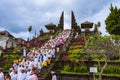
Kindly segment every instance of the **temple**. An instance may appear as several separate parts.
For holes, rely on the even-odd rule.
[[[85,30],[81,32],[85,34],[85,35],[89,35],[94,33],[94,31],[90,31],[91,28],[93,28],[93,23],[91,22],[86,21],[82,23],[81,24],[81,29]]]
[[[64,13],[63,11],[60,17],[60,19],[58,25],[52,24],[54,23],[46,24],[45,26],[48,31],[49,32],[44,32],[41,28],[40,32],[40,36],[42,36],[46,34],[55,34],[55,32],[59,32],[57,31],[62,32],[64,29]]]
[[[95,27],[94,30],[94,31],[89,30],[92,28],[93,28],[93,23],[88,21],[86,21],[82,23],[79,25],[78,24],[76,21],[76,19],[73,11],[71,11],[71,30],[76,34],[82,35],[83,34],[88,35],[96,33],[98,31]],[[60,32],[64,30],[64,11],[63,11],[60,17],[58,25],[56,25],[53,23],[46,24],[45,26],[48,31],[49,32],[44,32],[41,28],[40,32],[40,36],[42,36],[46,34],[55,34],[56,32]]]

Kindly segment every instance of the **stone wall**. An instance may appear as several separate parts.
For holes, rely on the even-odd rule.
[[[82,74],[84,75],[80,74],[56,74],[57,78],[57,80],[93,80],[93,75],[92,74],[90,75],[86,75]],[[109,76],[103,76],[103,79],[101,80],[120,80],[120,77],[111,76],[113,77]],[[98,76],[99,75],[94,76],[97,78]]]

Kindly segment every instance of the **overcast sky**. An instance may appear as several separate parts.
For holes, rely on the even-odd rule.
[[[114,7],[115,5],[119,7],[120,7],[119,4],[120,4],[120,0],[0,0],[0,31],[4,30],[8,30],[10,33],[16,37],[18,37],[26,39],[30,36],[29,35],[27,28],[31,25],[33,28],[32,33],[34,34],[36,30],[38,34],[39,32],[39,30],[42,29],[45,31],[47,31],[44,26],[45,25],[51,23],[51,22],[57,25],[59,21],[60,16],[62,12],[63,11],[64,11],[64,15],[65,23],[64,28],[66,29],[70,29],[71,25],[70,26],[71,18],[71,10],[73,10],[76,18],[76,20],[79,26],[82,22],[83,22],[87,20],[88,21],[96,23],[99,21],[101,22],[101,26],[100,31],[102,31],[103,34],[107,34],[105,32],[105,25],[104,21],[108,15],[109,13],[110,4],[112,3]]]

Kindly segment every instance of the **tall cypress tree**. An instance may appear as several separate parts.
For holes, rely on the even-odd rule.
[[[109,15],[106,19],[105,21],[106,27],[106,29],[110,35],[111,34],[120,35],[120,8],[119,10],[116,6],[114,7],[113,8],[112,3],[110,9],[110,14]]]

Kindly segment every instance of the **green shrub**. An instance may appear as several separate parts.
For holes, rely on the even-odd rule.
[[[71,67],[69,65],[65,65],[63,68],[64,71],[70,72],[71,71]]]
[[[10,56],[10,59],[14,59],[19,58],[19,55],[16,55],[12,54],[8,56]]]
[[[83,49],[75,49],[73,50],[69,50],[68,53],[73,54],[78,54],[83,53]]]
[[[4,53],[3,58],[4,58],[8,59],[9,57],[9,55],[5,54]]]
[[[9,59],[9,62],[10,64],[13,63],[14,59]]]
[[[88,70],[87,66],[83,65],[82,64],[79,68],[81,69],[79,71],[82,73],[87,73],[88,71]]]
[[[69,57],[69,59],[75,62],[81,59],[81,55],[79,54],[70,54]]]
[[[2,67],[3,69],[4,70],[9,70],[10,66],[10,64],[6,64]]]
[[[18,58],[22,59],[25,57],[21,56]]]
[[[13,51],[13,53],[17,53],[18,48],[14,48]]]
[[[74,46],[70,46],[69,49],[70,50],[76,49],[80,49],[84,47],[81,45],[76,45]]]
[[[87,66],[83,65],[79,65],[81,66],[75,66],[74,68],[74,72],[83,73],[87,73],[88,71]]]
[[[108,74],[120,74],[120,67],[118,66],[109,65],[104,69],[103,73]]]
[[[98,73],[99,72],[101,71],[101,67],[97,66]]]

